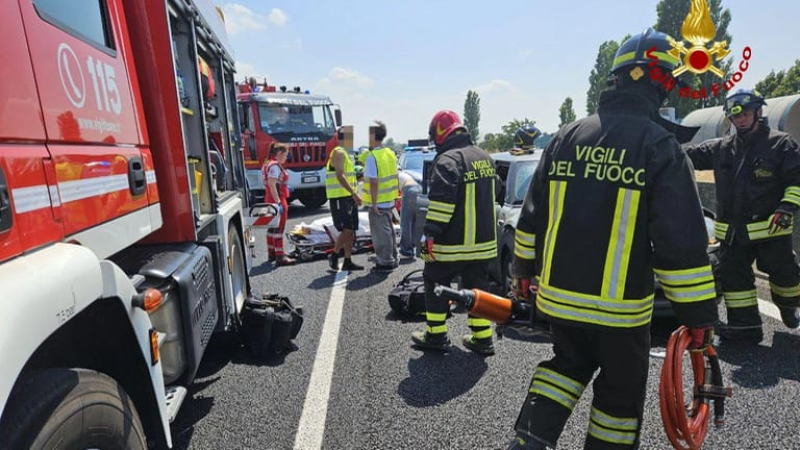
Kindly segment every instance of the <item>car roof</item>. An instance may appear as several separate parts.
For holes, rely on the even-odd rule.
[[[415,157],[424,158],[428,158],[432,159],[436,156],[436,152],[422,152],[418,151],[416,152],[405,152],[401,154],[401,157],[406,158],[411,158]]]
[[[435,155],[436,153],[434,150],[427,147],[407,147],[403,150],[403,154],[410,155],[426,155],[431,154]]]
[[[501,161],[510,163],[516,161],[539,161],[542,157],[543,149],[535,149],[531,152],[519,153],[520,154],[509,152],[510,151],[494,153],[490,154],[490,155],[494,161]]]

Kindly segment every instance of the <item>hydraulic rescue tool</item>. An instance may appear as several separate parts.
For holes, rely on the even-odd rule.
[[[717,355],[713,347],[709,346],[704,350],[689,350],[691,339],[688,327],[680,326],[671,336],[667,345],[666,356],[662,371],[660,383],[660,406],[663,424],[668,437],[674,448],[696,450],[701,448],[708,431],[709,402],[714,401],[714,424],[719,429],[724,423],[724,399],[732,396],[732,389],[723,386],[722,375]],[[684,402],[682,379],[683,368],[682,363],[684,351],[689,351],[694,375],[693,399],[691,403],[691,410]]]
[[[434,289],[435,294],[439,297],[461,304],[467,309],[469,313],[475,316],[493,321],[499,325],[517,328],[523,327],[534,331],[534,334],[549,334],[549,325],[536,319],[535,307],[532,301],[523,301],[513,298],[507,298],[499,296],[477,289],[463,289],[459,290],[440,285],[437,285]],[[498,336],[502,338],[502,327],[498,327]]]

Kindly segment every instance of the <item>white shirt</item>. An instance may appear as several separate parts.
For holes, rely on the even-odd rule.
[[[277,164],[273,164],[273,165],[269,167],[268,174],[268,178],[274,178],[281,182],[283,178],[281,169],[280,168]]]
[[[377,164],[373,154],[369,153],[366,159],[366,164],[364,174],[367,179],[378,179],[378,175]],[[377,205],[379,209],[384,209],[393,208],[395,204],[394,200],[389,202],[385,202],[379,203]],[[369,192],[370,187],[369,183],[365,183],[364,187],[363,187],[366,192]]]
[[[399,170],[398,175],[399,183],[399,187],[401,191],[408,186],[419,186],[419,184],[415,181],[413,177],[407,173]]]

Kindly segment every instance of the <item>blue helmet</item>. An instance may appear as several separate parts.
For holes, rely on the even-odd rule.
[[[534,147],[534,141],[541,135],[541,131],[533,125],[528,124],[522,126],[516,131],[515,136],[514,142],[517,147],[521,149],[526,150],[530,149]]]
[[[726,115],[730,117],[738,115],[747,110],[751,110],[756,111],[766,104],[764,99],[759,92],[753,89],[743,89],[739,88],[733,93],[729,94],[724,103],[724,111]]]
[[[612,74],[619,75],[636,67],[649,67],[654,64],[664,72],[670,72],[680,65],[680,60],[669,53],[672,48],[670,42],[671,36],[648,27],[644,32],[632,36],[620,45],[614,57],[611,70]],[[628,76],[638,81],[641,76],[634,72]],[[652,55],[656,57],[655,62],[647,53],[653,49]]]

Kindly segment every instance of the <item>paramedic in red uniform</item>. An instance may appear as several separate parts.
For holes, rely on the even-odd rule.
[[[295,264],[295,260],[286,256],[283,247],[283,236],[288,216],[288,199],[289,195],[288,180],[288,173],[283,166],[287,158],[288,150],[283,144],[273,143],[270,149],[269,159],[262,168],[262,175],[266,189],[265,198],[265,203],[278,204],[280,219],[278,226],[267,228],[267,239],[268,257],[270,261],[275,261],[276,266],[283,266]]]

